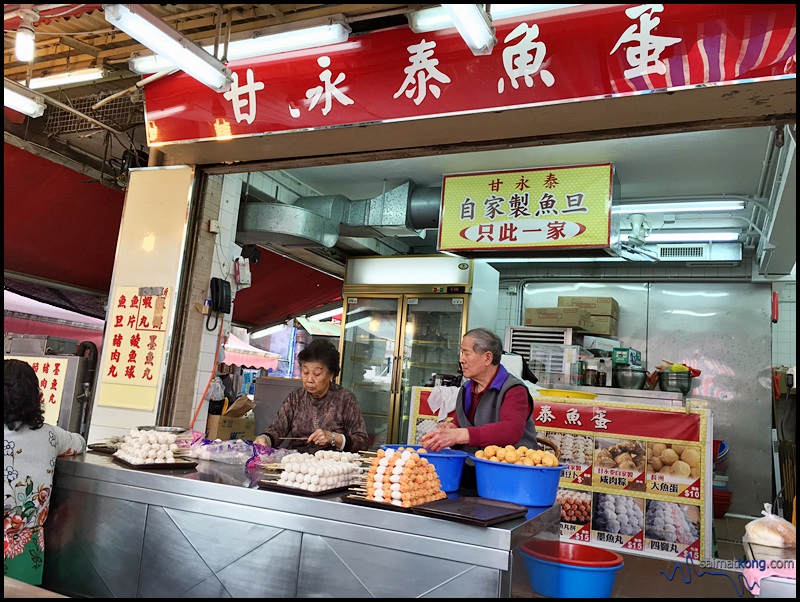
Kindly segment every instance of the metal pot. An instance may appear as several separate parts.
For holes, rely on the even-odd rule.
[[[626,389],[644,389],[647,373],[644,369],[630,366],[622,367],[615,366],[612,375],[612,380],[615,387]]]
[[[679,392],[685,395],[692,389],[692,375],[688,372],[682,372],[660,371],[658,373],[659,388],[663,391],[672,392]]]

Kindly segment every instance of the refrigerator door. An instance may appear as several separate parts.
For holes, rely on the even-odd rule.
[[[396,371],[399,345],[401,296],[358,295],[345,297],[346,312],[344,316],[340,351],[342,364],[340,384],[356,396],[365,419],[370,442],[370,449],[375,449],[392,439],[397,410],[397,380]]]
[[[413,400],[412,387],[419,386],[434,386],[433,378],[437,375],[457,375],[459,370],[459,353],[460,343],[466,324],[465,306],[466,295],[454,296],[422,296],[406,295],[404,303],[401,387],[401,403],[399,415],[399,431],[394,435],[395,443],[406,442],[408,437],[411,406]]]

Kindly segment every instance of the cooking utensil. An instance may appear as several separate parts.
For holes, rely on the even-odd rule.
[[[659,387],[662,391],[671,392],[679,392],[685,395],[691,390],[692,376],[690,372],[682,372],[658,371]]]
[[[626,389],[643,389],[645,385],[647,377],[647,372],[643,368],[621,367],[615,367],[612,374],[612,382],[615,387]]]

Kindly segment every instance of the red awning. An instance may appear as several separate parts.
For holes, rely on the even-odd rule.
[[[256,266],[251,262],[252,285],[235,293],[233,322],[253,327],[269,326],[289,319],[310,310],[340,299],[342,294],[342,280],[265,249],[261,249],[261,257],[259,262]]]

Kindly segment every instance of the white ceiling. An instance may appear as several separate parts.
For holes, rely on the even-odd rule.
[[[410,179],[424,187],[440,187],[445,174],[505,169],[535,168],[610,162],[614,164],[621,186],[621,200],[627,202],[642,198],[687,197],[705,195],[741,195],[751,197],[756,196],[769,141],[769,127],[747,128],[694,132],[511,149],[294,169],[285,171],[322,194],[341,194],[353,200],[372,198]]]

